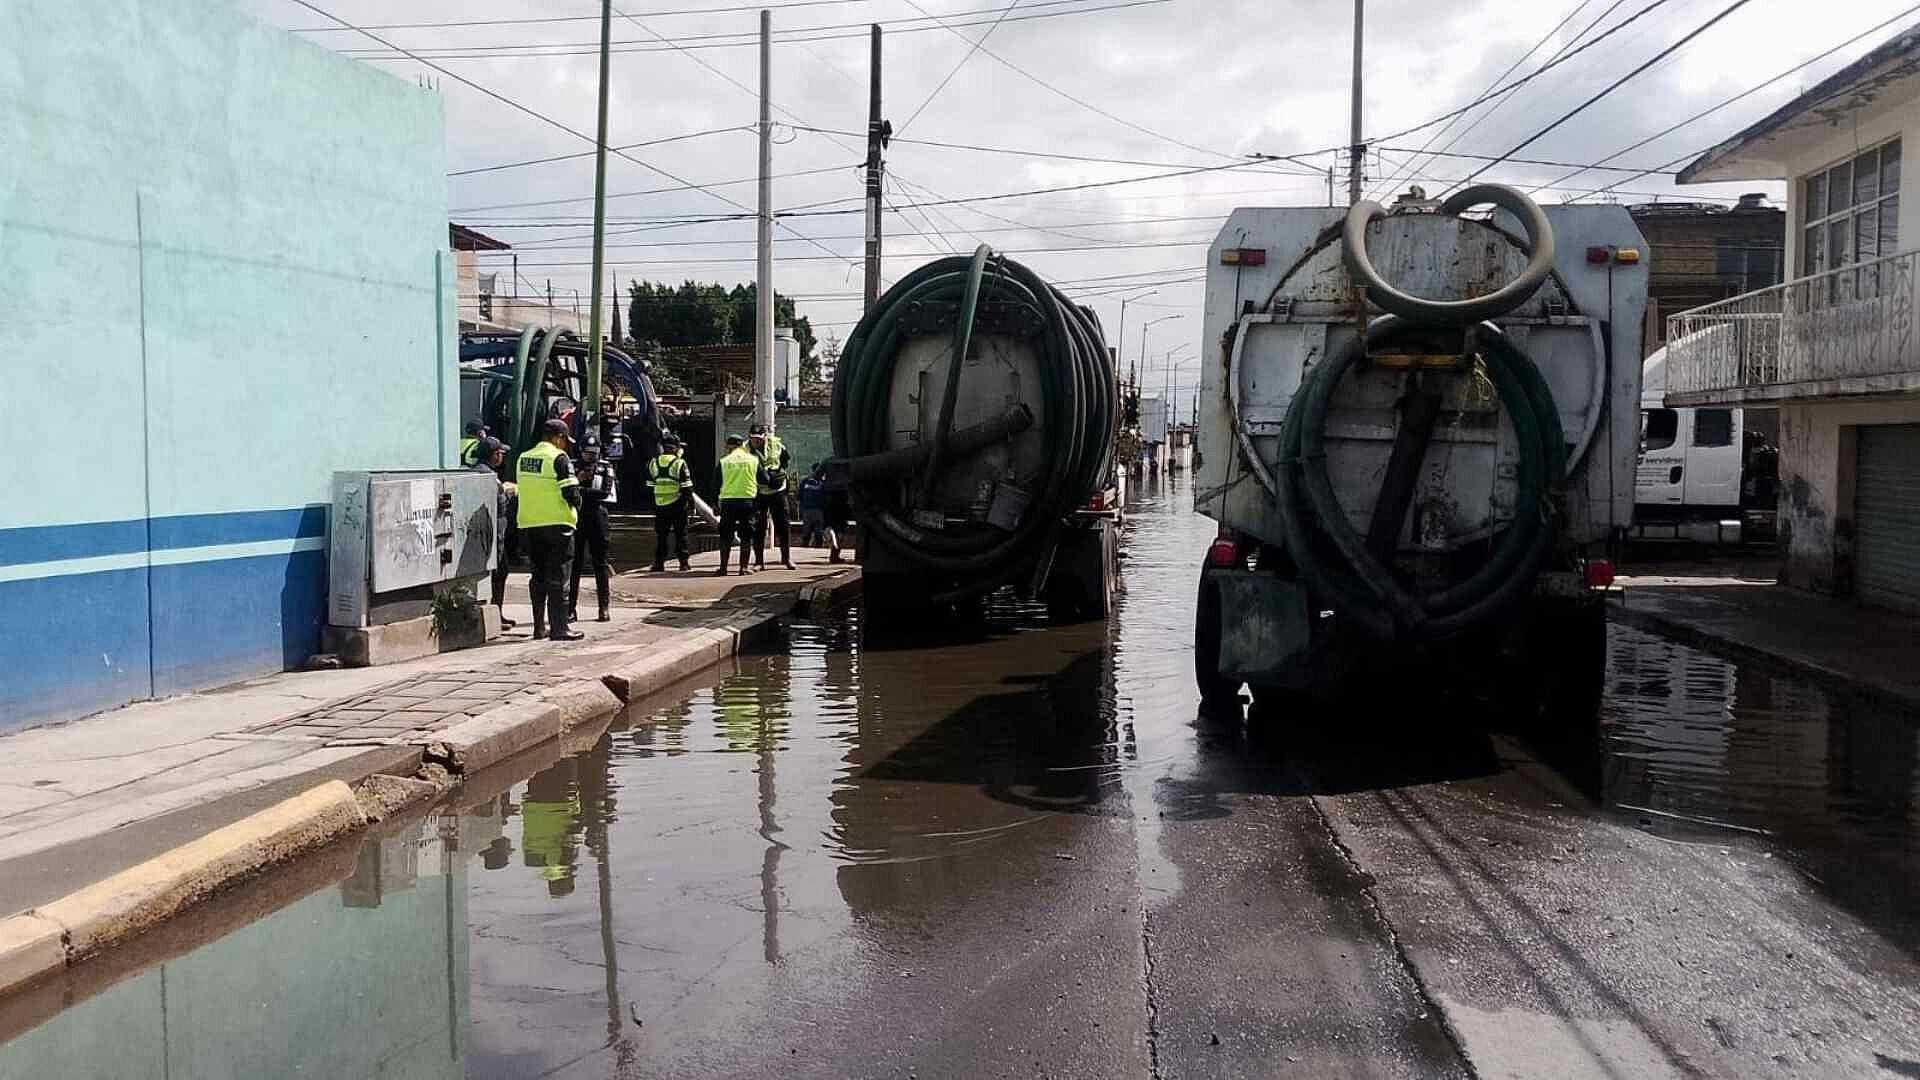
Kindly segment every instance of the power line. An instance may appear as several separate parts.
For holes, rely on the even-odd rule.
[[[926,96],[901,125],[897,126],[895,133],[903,132],[938,96],[1014,9],[1019,6],[1021,0],[1012,0],[978,40],[970,44],[967,50],[939,83]]]
[[[1489,92],[1509,76],[1583,10],[1591,4],[1593,0],[1580,0],[1579,4],[1571,10],[1532,46],[1501,73],[1489,82],[1482,94]],[[1381,193],[1392,191],[1403,174],[1413,168],[1417,160],[1436,141],[1446,135],[1460,117],[1456,117],[1439,130],[1431,134],[1419,150],[1370,194],[1368,198],[1375,198]],[[1476,125],[1498,108],[1497,103],[1494,109],[1490,109],[1475,121]],[[1454,144],[1451,140],[1443,150],[1448,149]]]
[[[1587,171],[1610,167],[1605,164],[1732,105],[1823,60],[1894,23],[1920,12],[1920,4],[1916,4],[1814,56],[1795,65],[1733,96],[1677,122],[1602,159],[1597,164],[1578,167],[1550,183],[1557,184]],[[1671,167],[1671,163],[1658,169],[1642,170],[1625,170],[1634,173],[1621,182],[1629,182],[1642,176]],[[1709,148],[1685,156],[1696,156]]]
[[[1509,94],[1589,50],[1670,0],[1652,0],[1646,6],[1592,39],[1513,82],[1481,96],[1460,107],[1413,126],[1382,136],[1366,139],[1368,144],[1395,140],[1444,122],[1474,109],[1490,100]],[[1329,147],[1315,153],[1323,153],[1344,147]]]
[[[450,214],[463,215],[496,210],[559,205],[593,201],[594,195],[586,195],[553,199],[478,206],[449,210]],[[845,164],[773,174],[774,179],[794,178],[840,172],[857,167],[858,163],[850,165]],[[689,190],[683,186],[670,186],[607,194],[604,199],[610,200]],[[721,181],[708,181],[706,187],[727,187],[757,182],[757,176]]]
[[[1071,247],[995,248],[997,253],[1016,255],[1107,253],[1120,250],[1143,250],[1204,247],[1214,242],[1212,236],[1206,238],[1161,241],[1119,242]],[[664,266],[737,265],[755,262],[755,255],[681,258],[642,259],[622,258],[623,266]],[[576,259],[554,261],[536,261],[522,260],[519,264],[522,269],[575,267],[591,266],[591,261]],[[782,263],[827,261],[845,262],[847,257],[835,256],[799,255],[783,257]],[[928,252],[897,252],[884,254],[882,258],[927,258]],[[944,233],[936,232],[929,234],[893,234],[900,235],[936,236],[944,242],[950,254],[959,254],[958,248],[947,240]]]
[[[421,52],[441,60],[491,60],[598,55],[597,42],[590,46],[560,43],[552,44],[508,44],[485,46],[443,46]],[[617,54],[651,53],[689,49],[699,50],[753,47],[757,42],[741,33],[723,33],[664,38],[651,43],[631,38],[608,50]],[[1094,14],[1169,3],[1173,0],[1109,0],[1098,5],[1063,11],[1042,11],[1008,17],[1005,22],[1020,22]],[[866,31],[838,30],[802,36],[825,27],[803,27],[781,32],[775,43],[784,45],[845,40],[867,37]],[[982,18],[952,24],[897,26],[890,33],[900,34],[989,25],[995,20]],[[372,49],[342,50],[360,60],[389,61],[413,55],[390,45],[388,53]],[[1073,3],[1085,0],[1041,0],[1053,3]],[[868,26],[864,23],[846,26]]]
[[[457,74],[429,60],[408,55],[416,61],[496,100],[590,144],[599,145],[600,140],[487,87]],[[669,179],[699,191],[748,213],[755,213],[753,209],[725,195],[690,181],[623,151],[618,151],[618,156]],[[405,52],[378,35],[355,26],[306,0],[292,1],[345,27],[354,29],[390,48]],[[793,235],[831,253],[831,250],[787,226],[782,226]]]
[[[485,173],[594,156],[595,151],[590,150],[577,153],[558,155],[466,169],[449,172],[446,176],[457,177]],[[609,147],[609,153],[641,148],[718,134],[754,130],[748,124],[730,127],[718,128]]]
[[[1522,141],[1502,155],[1501,159],[1508,157],[1550,133],[1614,91],[1677,51],[1719,22],[1752,0],[1734,0],[1711,18],[1653,56]],[[1480,166],[1473,172],[1447,189],[1451,191],[1454,186],[1470,183],[1488,169],[1499,163],[1498,159]]]
[[[890,139],[890,143],[928,146],[938,148],[1046,159],[1064,160],[1100,164],[1127,165],[1161,168],[1202,168],[1189,163],[1100,156],[946,141],[903,137],[897,131]],[[1290,158],[1262,154],[1244,156],[1250,164],[1264,162],[1276,165],[1293,163]],[[795,125],[795,129],[826,135],[839,135],[863,138],[863,133]],[[1322,179],[1322,174],[1318,171],[1303,168],[1291,174]]]
[[[1202,214],[1123,219],[1057,224],[1056,228],[1087,228],[1194,222],[1223,222],[1226,214]],[[753,245],[753,238],[696,240],[644,241],[606,245],[610,248],[673,248]],[[982,227],[964,230],[970,234],[977,234],[1035,231],[1048,231],[1049,226],[1016,224],[996,227]],[[504,258],[526,249],[525,245],[544,244],[543,240],[532,240],[517,248],[498,251],[481,251],[474,253],[480,257]],[[814,237],[824,242],[864,240],[864,234],[845,233]],[[889,231],[890,237],[925,238],[937,236],[938,232]],[[589,244],[556,247],[542,246],[538,251],[577,250],[590,250]]]
[[[598,22],[597,15],[532,17],[432,22],[368,24],[363,28],[373,30],[427,29],[590,22]],[[779,0],[772,2],[740,6],[662,10],[639,13],[646,17],[696,16],[821,6],[841,6],[850,4],[872,2],[872,0]],[[331,33],[344,32],[339,26],[291,27],[293,33]]]

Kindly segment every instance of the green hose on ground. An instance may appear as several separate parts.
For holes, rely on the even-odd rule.
[[[913,525],[903,483],[854,483],[849,492],[871,538],[908,562],[962,585],[959,592],[982,591],[1009,579],[1048,543],[1063,517],[1084,504],[1106,480],[1118,411],[1117,386],[1106,345],[1095,317],[1018,262],[993,254],[983,245],[973,256],[936,259],[905,276],[877,301],[848,337],[835,371],[831,420],[835,456],[844,460],[888,452],[895,423],[889,401],[896,361],[908,339],[902,318],[950,307],[956,315],[956,349],[972,337],[977,307],[984,301],[1023,306],[1038,318],[1039,402],[1027,402],[1038,419],[1049,464],[1015,527],[1009,530],[967,521],[936,530]],[[947,393],[933,444],[939,448],[951,423],[955,394]],[[935,450],[920,489],[937,490],[943,451]],[[960,356],[956,355],[947,386],[957,385]]]
[[[1490,322],[1476,326],[1474,343],[1514,428],[1519,444],[1518,488],[1513,522],[1499,533],[1487,560],[1466,579],[1433,593],[1418,594],[1402,585],[1392,569],[1373,555],[1339,503],[1327,472],[1324,432],[1328,404],[1338,383],[1366,351],[1358,337],[1323,363],[1313,366],[1290,405],[1281,431],[1281,465],[1278,484],[1286,546],[1304,582],[1329,601],[1340,615],[1378,639],[1441,639],[1485,623],[1528,590],[1553,544],[1547,488],[1565,474],[1566,445],[1550,391],[1533,361]],[[1390,315],[1369,326],[1365,345],[1386,344],[1414,326]]]

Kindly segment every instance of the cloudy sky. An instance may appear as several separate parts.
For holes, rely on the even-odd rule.
[[[1174,350],[1174,383],[1191,384],[1198,322],[1200,262],[1220,219],[1236,205],[1325,205],[1332,149],[1347,142],[1352,6],[1345,0],[937,0],[773,0],[776,207],[795,210],[776,235],[776,281],[822,334],[845,335],[857,318],[869,21],[885,26],[884,107],[898,138],[889,153],[888,280],[933,256],[992,243],[1096,306],[1111,334],[1128,296],[1125,363],[1138,358],[1143,320],[1178,315],[1153,327],[1145,351],[1155,373]],[[1379,194],[1419,182],[1435,193],[1501,154],[1726,9],[1734,0],[1371,0],[1368,12],[1364,130],[1379,149],[1369,160],[1369,187]],[[733,218],[755,207],[757,10],[740,0],[618,0],[615,19],[610,143],[640,145],[609,161],[609,260],[621,279],[751,281],[754,222]],[[1729,200],[1748,189],[1782,197],[1776,182],[1674,188],[1671,164],[1732,134],[1920,17],[1913,0],[1749,0],[1681,49],[1515,156],[1550,164],[1497,163],[1483,177],[1533,187],[1539,199]],[[592,144],[351,31],[306,33],[307,38],[408,79],[432,79],[447,99],[451,216],[515,244],[523,290],[587,291],[592,180],[590,155],[502,169],[495,166],[589,152]],[[290,29],[336,26],[320,11],[373,31],[390,43],[581,133],[594,130],[598,5],[592,0],[312,0],[319,12],[290,0],[243,0],[263,20]],[[1452,123],[1415,128],[1571,52],[1571,59]],[[1641,147],[1633,144],[1752,89],[1748,95]],[[1237,163],[1251,153],[1293,156],[1293,163]]]

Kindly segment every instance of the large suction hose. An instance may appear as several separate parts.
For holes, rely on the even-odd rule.
[[[1109,469],[1118,405],[1113,367],[1097,320],[1027,268],[982,246],[972,257],[945,257],[918,268],[887,291],[861,320],[847,340],[835,371],[831,420],[836,459],[849,459],[850,492],[872,540],[910,564],[953,581],[966,580],[960,592],[1004,582],[1045,545],[1063,518],[1091,498]],[[961,364],[970,341],[977,337],[976,316],[982,301],[1027,308],[1041,328],[1032,340],[1039,362],[1038,400],[1025,402],[1036,414],[1049,466],[1011,530],[969,521],[928,529],[912,523],[911,491],[937,491],[940,470],[980,446],[978,437],[950,431]],[[903,483],[879,462],[906,458],[889,445],[898,422],[889,409],[894,367],[908,337],[903,318],[944,308],[954,311],[953,355],[938,420],[924,456],[910,456],[921,475],[916,483]],[[1016,416],[1004,424],[1009,438],[1028,425]]]
[[[1488,185],[1467,189],[1442,206],[1448,213],[1489,201],[1515,212],[1526,227],[1534,256],[1521,276],[1494,293],[1459,301],[1432,301],[1404,294],[1379,279],[1364,249],[1364,228],[1382,212],[1374,203],[1356,204],[1346,219],[1347,259],[1375,302],[1395,314],[1380,318],[1324,362],[1310,368],[1289,407],[1282,429],[1277,491],[1287,549],[1302,579],[1354,625],[1378,639],[1441,639],[1485,623],[1530,588],[1554,541],[1548,489],[1564,475],[1567,448],[1551,392],[1534,362],[1489,320],[1523,304],[1551,270],[1553,239],[1544,212],[1514,189]],[[1408,587],[1390,566],[1374,554],[1349,520],[1328,476],[1325,431],[1329,401],[1341,380],[1373,346],[1392,345],[1435,325],[1468,325],[1466,347],[1479,356],[1517,435],[1519,458],[1514,518],[1493,540],[1485,562],[1463,580],[1424,595]]]

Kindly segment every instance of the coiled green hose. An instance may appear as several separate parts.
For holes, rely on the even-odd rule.
[[[898,482],[857,482],[849,487],[851,498],[873,543],[883,544],[906,561],[960,584],[958,592],[980,591],[1007,580],[1044,547],[1067,514],[1081,506],[1103,485],[1109,468],[1119,400],[1112,364],[1097,319],[1021,264],[993,253],[983,245],[973,256],[938,259],[910,273],[880,297],[848,337],[835,371],[831,420],[835,457],[849,460],[886,452],[895,423],[889,401],[895,365],[904,344],[903,316],[933,306],[952,305],[957,311],[955,347],[963,350],[973,334],[975,311],[982,300],[1023,305],[1038,315],[1042,330],[1035,339],[1040,371],[1039,402],[1029,402],[1043,435],[1049,466],[1016,526],[1009,531],[970,521],[935,530],[913,525],[901,498],[909,485]],[[951,425],[953,394],[943,401],[941,426]],[[935,490],[938,477],[927,476],[920,487]],[[933,454],[934,469],[940,468],[941,455]]]
[[[1339,503],[1327,473],[1324,427],[1328,403],[1340,380],[1365,352],[1359,338],[1311,369],[1290,404],[1281,432],[1281,469],[1277,478],[1287,550],[1304,581],[1333,603],[1338,613],[1378,639],[1441,639],[1484,623],[1529,589],[1553,542],[1547,489],[1565,473],[1566,443],[1549,388],[1531,359],[1490,322],[1475,327],[1475,345],[1517,434],[1519,454],[1518,487],[1514,520],[1497,537],[1487,560],[1465,580],[1427,595],[1417,594],[1402,585],[1392,570],[1373,555]],[[1416,326],[1389,315],[1369,326],[1366,345],[1382,345]]]

